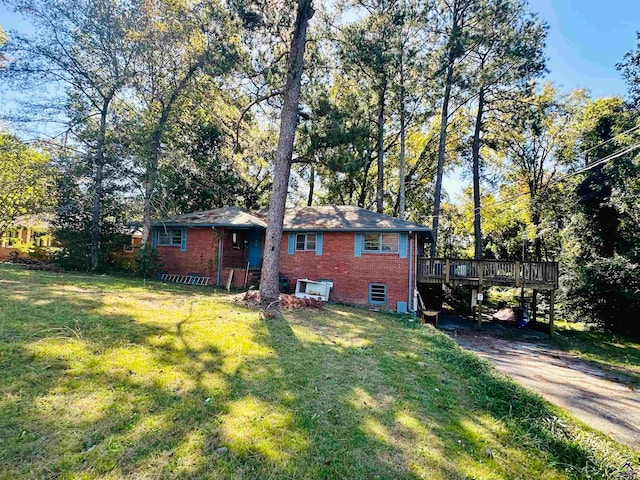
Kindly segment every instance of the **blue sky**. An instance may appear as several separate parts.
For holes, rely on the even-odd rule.
[[[636,31],[640,29],[640,0],[529,0],[532,10],[536,11],[550,25],[546,51],[549,71],[547,78],[555,83],[563,90],[570,90],[581,87],[587,88],[594,97],[625,94],[626,88],[615,66],[621,60],[625,53],[636,46]],[[10,12],[4,7],[0,5],[0,24],[5,30],[29,28],[20,18]],[[445,178],[444,188],[452,197],[459,193],[464,185],[460,178],[459,172],[453,172]],[[0,91],[0,103],[5,103],[11,97],[5,92]]]
[[[614,65],[621,61],[624,54],[636,45],[636,31],[640,31],[640,0],[530,0],[532,8],[539,12],[541,18],[547,21],[550,27],[547,44],[548,68],[550,72],[548,77],[565,90],[581,87],[587,87],[593,96],[624,95],[626,88]]]

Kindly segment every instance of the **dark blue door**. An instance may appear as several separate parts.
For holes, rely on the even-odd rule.
[[[263,229],[249,229],[248,238],[248,261],[250,265],[250,268],[260,268],[262,261],[262,243]]]

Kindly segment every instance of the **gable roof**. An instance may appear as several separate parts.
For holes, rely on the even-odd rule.
[[[266,222],[259,217],[250,213],[248,210],[237,207],[224,207],[216,209],[198,212],[189,213],[180,215],[166,219],[152,222],[152,226],[208,226],[213,227],[217,226],[224,227],[235,227],[242,228],[255,227],[266,228]]]
[[[286,209],[283,230],[314,230],[319,231],[336,230],[359,231],[382,230],[432,232],[429,227],[415,223],[401,220],[397,218],[381,214],[355,206],[318,206]]]
[[[414,231],[430,234],[431,229],[426,226],[392,217],[354,206],[333,206],[304,207],[287,209],[284,216],[283,231],[375,231],[384,230],[397,232],[408,231]],[[170,226],[193,227],[199,226],[249,228],[253,227],[266,228],[268,217],[266,212],[253,212],[237,207],[225,207],[216,209],[199,212],[188,213],[167,219],[153,222],[152,226]]]

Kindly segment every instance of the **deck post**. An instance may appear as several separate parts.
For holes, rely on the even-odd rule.
[[[521,262],[516,260],[514,270],[515,284],[515,288],[520,287],[521,277],[520,279],[521,267]]]
[[[537,303],[538,305],[537,299],[538,295],[538,291],[537,289],[533,289],[532,296],[532,313],[531,320],[534,325],[537,321]]]
[[[445,259],[445,282],[448,283],[449,283],[450,279],[450,261],[447,257],[447,259]]]
[[[555,290],[551,290],[550,297],[549,323],[549,338],[552,338],[554,331],[554,326],[555,308],[554,304],[555,298]]]
[[[477,304],[477,324],[478,330],[482,330],[482,318],[483,304],[484,298],[482,298],[482,301],[478,301]],[[479,295],[480,294],[484,294],[483,293],[482,285],[480,283],[478,290]]]

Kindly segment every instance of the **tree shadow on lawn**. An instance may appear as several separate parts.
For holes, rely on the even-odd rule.
[[[582,467],[593,456],[557,426],[546,427],[553,415],[542,402],[493,374],[483,363],[455,348],[447,339],[429,330],[403,328],[390,316],[388,322],[355,310],[289,314],[261,322],[256,312],[235,304],[230,312],[198,299],[188,305],[188,310],[170,320],[141,322],[139,316],[114,313],[102,295],[78,295],[51,285],[29,290],[18,284],[0,293],[2,328],[0,343],[0,475],[48,478],[86,474],[90,477],[152,475],[191,478],[465,478],[470,474],[500,478],[548,470],[547,460]],[[532,460],[513,443],[524,442],[532,456],[538,447],[548,459]],[[484,456],[486,447],[495,449],[495,460]],[[431,359],[421,367],[422,355]],[[155,292],[144,293],[153,301]]]
[[[586,439],[575,425],[538,397],[495,372],[488,363],[461,349],[448,337],[437,334],[431,327],[413,329],[404,327],[397,336],[379,319],[367,319],[366,311],[359,315],[356,311],[341,324],[333,318],[324,323],[310,316],[301,322],[289,314],[287,319],[275,319],[268,322],[271,346],[277,351],[287,378],[297,377],[299,372],[307,372],[317,379],[336,378],[325,402],[321,397],[311,410],[321,411],[331,405],[356,407],[355,416],[346,414],[342,427],[358,430],[366,437],[362,445],[363,458],[389,459],[386,469],[392,478],[398,478],[410,471],[423,477],[434,478],[437,471],[444,478],[465,478],[473,476],[540,477],[549,472],[549,465],[556,465],[571,477],[594,476],[605,478],[627,460],[634,460],[630,452],[597,435]],[[359,346],[346,347],[340,344],[345,331],[356,330],[358,340],[369,342]],[[308,333],[298,327],[319,331],[322,338],[296,342],[289,339]],[[317,359],[315,371],[304,360],[309,357]],[[494,460],[487,459],[486,448],[491,449]],[[423,475],[429,464],[438,468]],[[295,332],[287,327],[294,324]],[[621,451],[627,456],[618,458]],[[316,432],[323,426],[314,426]]]

